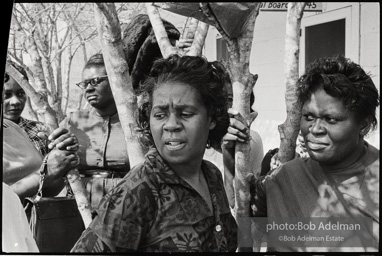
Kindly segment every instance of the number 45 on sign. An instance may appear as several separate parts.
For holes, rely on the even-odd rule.
[[[260,6],[260,10],[263,11],[287,11],[287,6],[288,2],[262,2]],[[307,3],[304,10],[306,12],[322,12],[322,2],[307,2]]]

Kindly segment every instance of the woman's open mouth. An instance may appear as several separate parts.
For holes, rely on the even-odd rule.
[[[185,142],[180,140],[174,139],[176,140],[172,139],[167,139],[166,141],[165,139],[165,144],[167,149],[170,151],[180,150],[181,149],[185,146]]]

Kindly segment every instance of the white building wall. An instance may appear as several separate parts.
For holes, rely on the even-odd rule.
[[[380,93],[381,92],[380,87],[380,7],[379,3],[360,3],[360,64],[364,69],[364,70],[371,73],[373,81]],[[377,111],[378,126],[376,130],[368,135],[367,139],[370,143],[380,149],[380,108],[378,108]]]
[[[277,126],[285,121],[286,115],[284,95],[285,91],[283,69],[284,43],[286,12],[260,12],[256,21],[251,55],[250,70],[253,74],[259,75],[254,91],[256,99],[253,107],[259,113],[258,117],[252,125],[252,128],[259,132],[262,138],[265,152],[280,145]],[[341,12],[350,9],[351,27],[349,31],[353,36],[351,37],[349,51],[347,55],[357,62],[367,71],[371,73],[375,84],[380,90],[380,7],[378,2],[339,2],[335,3],[326,2],[322,3],[323,11],[318,13],[308,12],[304,13],[303,22],[314,17],[318,18]],[[216,49],[216,40],[219,36],[216,29],[210,26],[203,52],[204,56],[211,61],[216,60],[217,56]],[[75,61],[79,69],[72,69],[71,78],[72,82],[71,95],[77,95],[80,91],[73,83],[81,80],[81,72],[84,64],[80,52]],[[160,10],[161,16],[171,22],[181,31],[186,17]],[[371,144],[379,148],[379,126],[376,131],[370,134],[367,139]],[[99,50],[98,38],[88,45],[88,58]],[[380,121],[379,108],[377,112],[378,124]]]
[[[256,99],[253,107],[259,114],[251,128],[259,132],[263,140],[265,153],[270,149],[278,147],[280,142],[277,126],[285,121],[286,115],[286,110],[284,96],[285,90],[283,69],[284,47],[284,43],[286,12],[260,12],[255,24],[254,37],[252,48],[250,66],[250,71],[254,74],[259,75],[254,91]],[[348,27],[346,31],[348,39],[346,49],[346,56],[359,63],[365,70],[373,75],[373,80],[378,89],[380,85],[380,24],[379,3],[340,2],[334,3],[328,2],[322,4],[323,12],[305,12],[303,19],[310,20],[314,19],[320,22],[326,22],[325,19],[342,15],[346,15]],[[216,60],[216,38],[218,37],[216,29],[210,29],[206,42],[204,55],[210,60]],[[371,144],[379,148],[379,129],[370,134],[367,139]],[[300,70],[301,75],[305,70]],[[378,122],[379,120],[379,110],[378,112]]]

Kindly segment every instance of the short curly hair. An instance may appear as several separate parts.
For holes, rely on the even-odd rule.
[[[372,119],[372,130],[377,126],[376,109],[379,105],[380,101],[377,88],[375,86],[369,74],[368,74],[357,64],[341,55],[333,55],[335,56],[320,58],[316,60],[307,67],[305,73],[298,81],[298,88],[297,92],[299,101],[302,105],[308,100],[309,100],[312,94],[319,89],[324,89],[326,93],[333,97],[340,99],[346,109],[354,113],[359,120],[362,120],[370,116]]]
[[[220,144],[221,140],[226,133],[229,125],[229,116],[227,110],[227,94],[224,85],[225,83],[223,66],[214,64],[203,57],[197,56],[184,56],[172,55],[168,58],[155,61],[152,68],[149,77],[141,85],[141,89],[140,93],[142,97],[138,109],[137,122],[138,130],[141,134],[141,142],[147,146],[153,146],[153,140],[151,136],[149,123],[150,114],[152,106],[152,96],[155,89],[159,86],[165,83],[180,83],[188,85],[195,89],[199,96],[201,101],[206,108],[207,112],[216,123],[215,128],[210,131],[208,136],[209,142],[207,146],[215,147]]]

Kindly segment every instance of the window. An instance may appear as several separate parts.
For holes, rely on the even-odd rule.
[[[218,38],[216,42],[217,55],[216,56],[217,61],[219,61],[223,60],[227,61],[228,59],[229,54],[228,53],[228,49],[225,40],[222,38]]]
[[[327,11],[317,14],[304,14],[301,24],[300,51],[299,58],[299,75],[303,74],[307,65],[317,58],[320,57],[337,54],[342,54],[346,57],[351,59],[356,62],[359,62],[359,5],[349,3],[349,6],[336,9],[332,9],[328,8]]]
[[[307,27],[305,29],[305,61],[306,65],[312,62],[316,59],[321,57],[330,56],[337,54],[345,55],[345,19],[339,19],[341,20],[333,21],[329,22]]]

